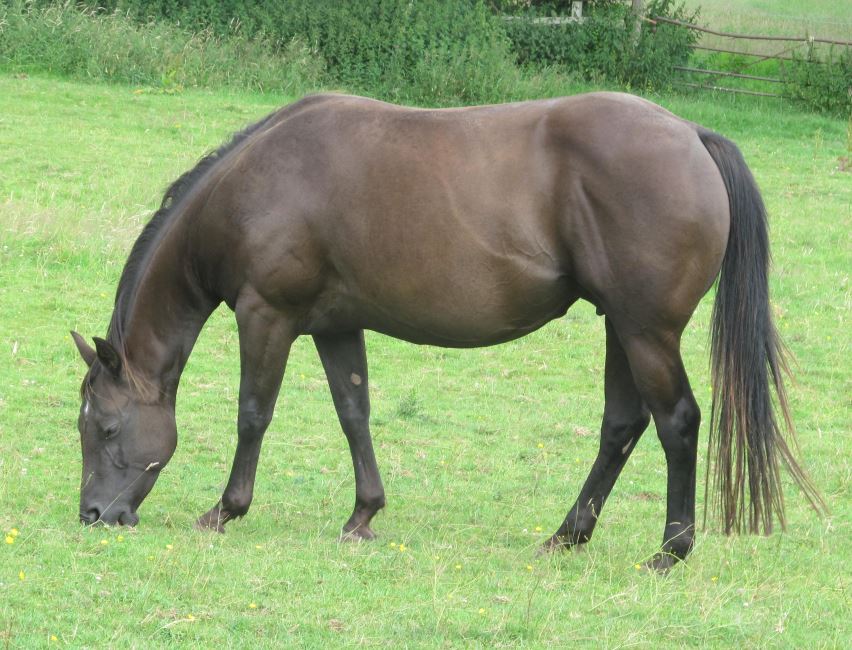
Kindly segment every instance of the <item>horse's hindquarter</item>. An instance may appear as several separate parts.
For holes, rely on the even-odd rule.
[[[573,276],[592,301],[627,328],[642,329],[650,327],[679,332],[718,273],[726,246],[729,221],[727,193],[718,170],[698,137],[694,126],[646,100],[618,93],[597,93],[575,97],[570,109],[552,114],[549,142],[563,153],[560,181],[563,234],[569,246]]]

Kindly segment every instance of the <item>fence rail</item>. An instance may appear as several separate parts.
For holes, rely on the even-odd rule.
[[[673,66],[673,69],[681,71],[704,74],[749,79],[777,83],[783,83],[783,80],[775,78],[738,73],[727,71],[721,71],[698,68],[683,66]]]
[[[682,81],[675,81],[676,85],[701,89],[743,94],[766,97],[781,98],[782,95],[771,93],[741,89],[737,89],[726,87],[700,84]]]
[[[810,43],[820,43],[852,46],[852,41],[819,38],[807,36],[803,37],[760,35],[751,35],[723,32],[707,28],[677,20],[659,16],[654,16],[649,20],[652,22],[661,22],[675,25],[709,34],[736,39],[780,41]]]
[[[774,59],[786,61],[792,61],[797,60],[792,57],[783,56],[782,54],[769,55],[757,53],[751,53],[728,49],[701,45],[694,45],[694,49],[747,56],[759,57],[761,59]],[[813,59],[808,59],[804,62],[814,64],[824,64],[824,61]]]

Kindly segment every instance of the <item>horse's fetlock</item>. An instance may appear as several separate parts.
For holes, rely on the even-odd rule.
[[[233,494],[231,495],[223,495],[222,502],[222,510],[226,512],[230,519],[246,516],[252,501],[252,496],[244,494]]]
[[[694,526],[677,526],[671,525],[666,527],[666,538],[663,543],[662,550],[665,553],[669,553],[683,560],[692,549],[694,544]]]
[[[365,511],[374,514],[386,506],[386,501],[384,493],[380,493],[380,494],[356,498],[356,510]]]

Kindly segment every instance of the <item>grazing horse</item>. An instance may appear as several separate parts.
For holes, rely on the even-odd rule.
[[[180,376],[203,324],[222,301],[236,313],[241,367],[236,451],[228,483],[218,503],[198,520],[198,527],[217,530],[249,511],[263,435],[271,419],[291,344],[301,334],[313,336],[355,467],[355,507],[343,530],[344,538],[372,539],[371,519],[386,502],[369,430],[368,374],[363,331],[369,329],[415,343],[454,347],[488,346],[518,338],[559,317],[579,298],[594,304],[606,321],[605,403],[599,452],[578,498],[545,547],[558,548],[587,542],[617,477],[653,415],[668,467],[667,510],[661,551],[649,564],[662,571],[687,555],[693,545],[699,411],[680,357],[680,337],[699,301],[720,274],[712,321],[713,396],[711,445],[715,470],[708,477],[725,532],[771,530],[774,517],[785,523],[778,466],[782,460],[814,505],[823,504],[781,436],[790,423],[781,377],[784,364],[767,297],[769,252],[765,211],[758,189],[737,147],[728,140],[640,98],[620,93],[594,93],[572,97],[503,105],[436,110],[415,109],[344,95],[313,95],[270,114],[203,159],[168,188],[161,206],[136,240],[122,274],[106,339],[95,338],[95,348],[71,333],[89,369],[82,384],[79,420],[83,460],[79,519],[136,525],[138,508],[176,448],[175,400]],[[776,417],[770,389],[774,386],[782,417]]]

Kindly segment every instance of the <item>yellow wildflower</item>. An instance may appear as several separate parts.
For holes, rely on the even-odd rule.
[[[173,549],[173,545],[171,544],[166,544],[165,547],[167,550],[171,550]]]
[[[25,580],[26,576],[23,570],[21,570],[18,575],[18,576],[21,581]]]
[[[108,543],[109,543],[107,539],[102,539],[100,542],[101,545],[108,545]]]
[[[640,570],[641,570],[642,567],[640,563],[639,565],[638,563],[634,565],[635,569]]]
[[[256,609],[257,607],[256,603],[252,602],[250,603],[249,604],[249,608],[252,609]]]
[[[533,569],[532,565],[526,565],[526,570],[531,572]]]
[[[14,544],[16,538],[10,535],[6,535],[5,540],[6,544]]]
[[[188,621],[194,621],[195,619],[194,615],[192,614],[188,614],[186,618],[187,618]]]
[[[405,552],[407,548],[404,544],[405,543],[400,543],[398,549],[401,552]]]
[[[124,539],[123,535],[119,535],[116,537],[116,541],[118,542],[122,542]]]
[[[456,564],[454,568],[457,570],[460,570],[462,567],[462,565],[460,564]]]
[[[12,528],[9,532],[8,534],[13,537],[17,537],[19,534],[19,533],[18,529],[14,528]]]
[[[54,642],[58,641],[58,637],[55,635],[51,635],[50,637],[50,641],[53,642]]]

